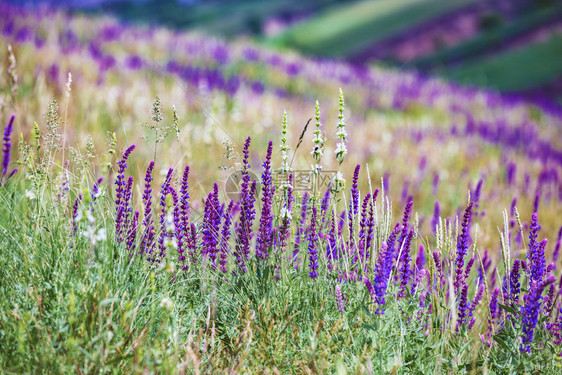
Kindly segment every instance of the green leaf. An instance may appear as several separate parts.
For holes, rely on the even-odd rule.
[[[519,315],[519,312],[512,307],[510,306],[508,306],[498,303],[499,307],[506,311],[507,311],[515,315]]]

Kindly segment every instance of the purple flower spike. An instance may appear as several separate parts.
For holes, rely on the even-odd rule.
[[[308,243],[309,269],[310,270],[309,275],[310,278],[315,279],[318,275],[318,247],[318,237],[316,229],[317,221],[317,210],[314,205],[312,209],[312,214],[311,223],[309,228]]]
[[[119,167],[116,180],[114,185],[117,185],[116,190],[116,199],[115,203],[116,207],[116,216],[118,216],[119,212],[122,202],[125,186],[125,178],[124,173],[127,166],[127,161],[131,153],[135,148],[135,144],[126,149],[122,156],[121,160],[117,163]]]
[[[432,218],[431,225],[431,229],[434,235],[435,233],[436,235],[436,229],[439,222],[441,208],[440,210],[440,204],[438,200],[436,201],[435,201],[433,217]]]
[[[521,263],[519,259],[515,259],[512,269],[510,273],[510,298],[512,305],[517,305],[519,302],[519,295],[521,290],[520,288],[521,286],[519,281],[520,279],[520,265]]]
[[[401,268],[400,271],[400,278],[401,282],[399,291],[398,296],[402,298],[406,296],[406,291],[410,281],[412,271],[410,267],[411,258],[410,253],[411,242],[414,235],[414,231],[410,230],[402,247],[400,257]]]
[[[3,146],[2,171],[0,183],[0,186],[5,184],[17,171],[17,169],[13,170],[12,172],[8,173],[11,157],[11,146],[12,148],[11,139],[11,134],[13,130],[13,125],[16,115],[12,114],[4,130],[3,137]]]
[[[251,139],[249,136],[245,142],[243,153],[243,165],[241,189],[240,200],[240,208],[241,210],[239,222],[237,228],[236,243],[235,250],[236,260],[239,272],[243,273],[247,272],[246,264],[250,250],[250,242],[252,234],[252,226],[255,214],[254,205],[256,184],[255,180],[250,187],[250,178],[249,171],[250,167],[249,160],[249,150]]]
[[[134,245],[137,234],[138,223],[139,215],[139,211],[135,211],[135,213],[133,216],[132,222],[127,234],[126,247],[128,254],[129,252],[129,257],[133,257],[135,255],[134,252]]]
[[[145,229],[141,241],[141,253],[146,253],[150,259],[154,249],[155,230],[152,212],[152,187],[154,163],[155,162],[151,161],[145,175],[145,188],[143,193],[144,213],[143,225]]]
[[[206,255],[208,255],[212,262],[212,266],[216,268],[216,261],[219,249],[218,250],[219,240],[219,231],[221,219],[220,210],[220,204],[218,196],[218,184],[214,183],[213,190],[208,196],[205,206],[203,236],[203,250]]]
[[[340,314],[343,314],[345,309],[345,306],[341,289],[339,284],[336,284],[335,289],[335,295],[337,307]]]
[[[295,267],[298,267],[298,255],[300,251],[300,243],[301,239],[305,232],[304,225],[307,216],[307,212],[308,192],[306,192],[302,198],[301,205],[301,212],[300,219],[295,237],[294,241],[293,256],[293,262],[295,262]]]
[[[229,251],[228,246],[228,242],[231,234],[230,230],[232,219],[232,212],[234,201],[230,201],[228,206],[224,215],[224,221],[222,230],[221,234],[220,249],[220,265],[221,265],[220,269],[225,275],[228,271],[226,267]]]
[[[352,185],[351,190],[351,195],[349,204],[348,217],[348,224],[350,236],[349,237],[349,248],[352,253],[355,251],[355,246],[354,239],[355,235],[354,230],[354,220],[358,213],[359,209],[359,197],[358,180],[360,168],[359,163],[355,168],[354,172]]]
[[[165,221],[166,217],[167,204],[166,203],[166,198],[170,191],[171,186],[170,185],[172,177],[173,172],[173,168],[170,168],[167,174],[164,182],[161,188],[160,197],[161,214],[160,219],[160,235],[158,241],[159,254],[158,255],[160,259],[164,258],[166,254],[166,247],[165,240],[168,235]],[[154,259],[151,261],[159,261],[158,259]]]
[[[82,194],[79,194],[74,203],[73,207],[72,226],[72,235],[76,235],[76,234],[78,227],[78,220],[77,222],[78,216],[78,211],[79,205],[82,199]]]
[[[521,307],[522,323],[523,328],[522,329],[523,332],[522,343],[519,349],[523,352],[530,353],[531,349],[530,345],[533,341],[534,333],[535,328],[536,328],[541,307],[542,294],[546,286],[550,285],[556,281],[556,277],[552,276],[542,282],[532,281],[529,293],[524,298],[524,306]]]
[[[261,212],[259,232],[256,241],[256,257],[260,260],[267,260],[269,256],[269,250],[271,246],[272,238],[271,236],[273,219],[272,206],[273,193],[272,186],[271,159],[273,143],[270,140],[268,147],[266,158],[263,164],[264,169],[261,177],[262,181],[262,201],[263,203]]]
[[[459,294],[460,289],[463,284],[465,279],[463,270],[464,268],[464,258],[468,251],[469,244],[470,238],[470,229],[472,209],[472,202],[467,205],[464,215],[462,226],[462,230],[457,239],[457,248],[456,259],[455,266],[456,264],[455,272],[454,285],[455,293]]]

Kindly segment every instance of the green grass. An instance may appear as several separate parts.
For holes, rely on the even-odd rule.
[[[519,48],[506,51],[481,60],[470,62],[443,72],[446,77],[466,84],[486,86],[506,92],[529,90],[547,84],[562,75],[562,35],[554,34],[547,41],[532,43]]]
[[[274,44],[296,48],[310,54],[326,55],[340,57],[345,57],[355,54],[384,39],[405,31],[415,25],[427,21],[463,6],[480,1],[476,0],[444,1],[439,0],[380,0],[376,1],[363,1],[350,5],[335,6],[308,20],[291,28],[287,32],[271,41]]]

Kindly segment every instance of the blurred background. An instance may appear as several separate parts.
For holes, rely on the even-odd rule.
[[[363,65],[381,65],[397,67],[446,78],[463,84],[489,88],[527,98],[562,102],[562,1],[556,0],[322,0],[46,0],[10,0],[10,2],[31,7],[51,6],[65,9],[78,14],[110,14],[125,22],[164,26],[172,29],[197,31],[227,39],[247,39],[280,50],[292,49],[311,57],[328,57]]]

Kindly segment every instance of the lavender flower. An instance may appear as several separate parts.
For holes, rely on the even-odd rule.
[[[224,221],[222,230],[221,234],[220,249],[220,265],[221,265],[220,269],[225,275],[228,271],[226,267],[229,252],[228,247],[228,242],[231,234],[230,230],[232,219],[232,212],[234,201],[230,201],[225,213],[224,214]]]
[[[161,214],[160,219],[160,223],[161,227],[160,234],[158,241],[159,249],[159,258],[162,259],[165,257],[166,245],[166,241],[165,241],[168,236],[168,229],[169,223],[166,222],[167,210],[167,206],[166,198],[170,192],[170,185],[173,172],[173,168],[170,168],[167,174],[164,182],[161,188],[160,197]]]
[[[436,201],[435,201],[433,217],[432,218],[431,225],[431,229],[434,235],[436,234],[436,229],[439,223],[440,213],[440,204],[438,200]]]
[[[245,142],[243,153],[243,165],[241,189],[240,202],[241,211],[239,223],[237,227],[237,234],[235,250],[237,264],[240,272],[245,273],[247,272],[246,265],[250,249],[251,231],[255,213],[254,208],[255,193],[256,184],[254,180],[250,188],[250,179],[249,170],[250,166],[249,161],[249,148],[251,140],[249,136]]]
[[[154,221],[152,217],[152,183],[153,179],[152,175],[154,167],[154,163],[155,162],[151,161],[147,169],[145,177],[145,187],[143,195],[144,210],[144,214],[143,225],[145,230],[141,239],[141,252],[148,254],[150,258],[153,252],[155,234]]]
[[[259,232],[256,241],[256,257],[260,260],[266,260],[269,255],[269,249],[271,246],[272,239],[271,235],[273,218],[272,207],[272,201],[273,195],[272,186],[271,163],[271,159],[273,143],[270,140],[268,147],[266,158],[263,164],[264,170],[261,177],[262,179],[262,201],[263,203],[261,212]]]
[[[208,196],[205,206],[203,234],[203,250],[206,255],[208,255],[212,262],[212,266],[216,268],[216,263],[219,241],[218,228],[220,228],[221,217],[220,212],[220,205],[218,195],[218,184],[214,183],[213,190]]]
[[[398,222],[389,236],[386,242],[382,244],[381,248],[378,255],[375,267],[374,287],[375,295],[375,302],[378,303],[379,307],[377,311],[379,314],[383,314],[384,310],[381,306],[385,305],[385,298],[388,281],[392,269],[394,257],[394,248],[397,236],[401,229],[400,225]]]
[[[79,205],[82,199],[82,194],[79,194],[74,203],[73,207],[72,226],[72,235],[75,236],[78,228],[78,215],[79,215],[78,211]]]
[[[179,211],[180,220],[182,243],[189,243],[189,217],[189,192],[188,179],[190,170],[189,166],[185,166],[182,178],[180,189],[180,198]]]
[[[317,268],[318,270],[318,235],[316,230],[317,220],[317,210],[314,205],[312,208],[312,214],[311,223],[309,228],[308,241],[309,271],[310,269],[309,276],[310,278],[315,279],[318,275]]]
[[[515,259],[512,269],[510,273],[510,300],[513,306],[519,303],[520,284],[519,280],[520,278],[520,265],[521,263],[519,259]]]
[[[135,213],[133,216],[132,222],[127,234],[126,248],[130,258],[131,257],[134,256],[134,244],[137,234],[138,223],[139,215],[139,211],[135,211]]]
[[[13,113],[8,122],[8,123],[4,129],[3,138],[2,173],[1,175],[0,186],[4,185],[17,171],[17,168],[8,173],[10,163],[11,153],[11,134],[13,130],[13,124],[15,119],[15,115]]]
[[[467,300],[467,296],[468,286],[467,284],[464,284],[460,295],[460,299],[458,309],[458,319],[456,329],[458,330],[460,326],[461,326],[466,322],[467,318],[467,313],[469,308]]]
[[[401,262],[400,277],[399,275],[401,281],[398,296],[403,298],[405,296],[405,292],[410,281],[411,275],[410,260],[411,262],[410,252],[411,242],[414,235],[414,231],[410,230],[402,247],[400,255],[400,264]]]
[[[300,244],[301,238],[304,234],[304,224],[306,220],[307,214],[308,191],[306,192],[302,198],[301,205],[301,212],[300,219],[294,241],[293,256],[293,262],[297,263],[297,259],[300,249]],[[295,265],[297,268],[298,266],[296,263]]]
[[[461,285],[463,285],[465,279],[463,271],[464,265],[464,258],[467,253],[469,245],[470,238],[470,234],[471,212],[473,204],[472,202],[468,204],[464,214],[464,217],[462,225],[462,230],[457,239],[457,255],[455,265],[456,265],[455,272],[454,285],[455,293],[459,293]]]
[[[541,305],[542,293],[546,286],[556,281],[556,277],[552,276],[541,282],[534,280],[532,281],[529,293],[524,296],[524,304],[521,309],[523,331],[522,342],[520,349],[523,352],[530,353],[531,350],[530,345],[533,341],[534,333],[538,320]]]
[[[339,284],[336,284],[335,288],[335,292],[336,304],[339,312],[342,314],[344,313],[345,307],[343,297],[340,286]]]
[[[118,213],[116,221],[116,231],[117,241],[120,243],[126,239],[124,237],[128,231],[129,227],[129,220],[130,220],[132,193],[133,178],[134,177],[130,176],[127,181],[123,194],[123,198]]]
[[[125,186],[125,178],[124,173],[127,166],[127,161],[131,153],[135,148],[135,144],[126,149],[122,156],[121,160],[117,163],[119,167],[116,180],[114,185],[117,185],[116,190],[116,202],[115,200],[116,208],[116,215],[120,214],[119,213],[119,208],[121,207]]]
[[[358,179],[359,175],[360,165],[358,164],[355,168],[354,172],[352,185],[351,190],[351,194],[348,213],[348,220],[349,234],[349,248],[351,252],[354,252],[354,218],[357,216],[359,208],[359,198]]]

